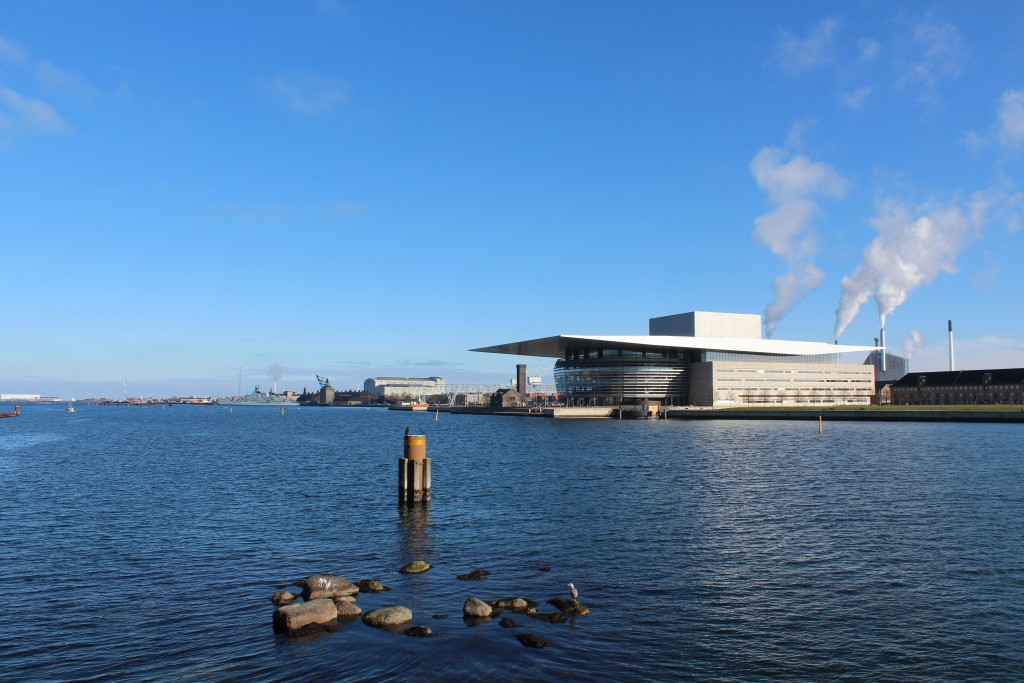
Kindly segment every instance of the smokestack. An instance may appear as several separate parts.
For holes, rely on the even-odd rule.
[[[881,353],[880,371],[883,373],[886,372],[886,351],[885,332],[883,327],[880,331]]]
[[[951,320],[948,320],[949,353],[949,371],[955,371],[954,352],[954,342],[953,335],[952,324]]]
[[[526,364],[517,364],[516,368],[517,372],[516,379],[516,389],[525,400],[526,394]]]

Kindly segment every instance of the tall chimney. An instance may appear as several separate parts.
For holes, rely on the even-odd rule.
[[[525,400],[526,394],[526,364],[517,364],[516,368],[517,372],[516,377],[516,389]]]
[[[885,332],[883,327],[880,331],[881,351],[881,355],[880,370],[882,373],[886,372],[886,351]]]
[[[953,335],[952,324],[951,320],[948,320],[949,353],[949,371],[955,371],[954,352],[954,342]]]

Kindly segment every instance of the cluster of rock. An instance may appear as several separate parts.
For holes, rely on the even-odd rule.
[[[270,599],[278,605],[273,614],[273,625],[276,630],[294,636],[304,635],[321,630],[330,630],[340,621],[355,619],[361,615],[363,622],[371,626],[390,629],[406,626],[412,622],[412,613],[407,607],[392,606],[363,613],[361,608],[355,604],[360,591],[374,593],[391,590],[376,580],[364,580],[354,584],[341,575],[318,574],[293,582],[302,588],[302,602],[292,593],[285,591],[276,591]],[[426,627],[412,627],[410,635],[430,635],[430,629]]]
[[[353,583],[341,575],[317,574],[294,582],[301,590],[301,600],[291,592],[280,590],[274,593],[271,599],[277,606],[273,615],[274,629],[292,636],[299,636],[322,630],[333,630],[339,621],[353,620],[361,615],[364,624],[390,631],[399,631],[410,636],[428,636],[433,634],[428,626],[412,626],[413,614],[407,607],[394,605],[364,612],[355,603],[360,592],[375,593],[392,590],[376,580],[364,580]],[[564,622],[573,616],[586,616],[591,612],[587,606],[573,599],[553,598],[547,601],[558,611],[540,612],[536,601],[516,596],[487,601],[471,596],[463,604],[464,622],[471,626],[482,625],[507,610],[540,621],[552,623]],[[535,634],[521,633],[516,637],[525,647],[545,647],[551,644]],[[406,575],[428,571],[432,566],[424,562],[413,562],[398,570]],[[482,580],[489,572],[479,569],[456,577],[460,580]],[[500,620],[499,625],[504,628],[521,628],[522,624],[507,616]],[[443,614],[434,614],[435,619],[448,618]]]
[[[552,598],[547,602],[557,608],[557,612],[538,612],[536,601],[520,597],[510,597],[486,602],[472,596],[465,601],[463,608],[464,620],[471,625],[481,625],[493,617],[499,616],[506,610],[525,615],[532,619],[552,623],[564,622],[574,615],[585,616],[591,612],[586,605],[575,600],[559,598]],[[526,647],[545,647],[552,644],[535,634],[524,633],[517,635],[517,639]],[[502,617],[498,624],[504,628],[521,628],[522,624],[509,617]]]

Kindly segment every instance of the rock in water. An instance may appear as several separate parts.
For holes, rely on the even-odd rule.
[[[464,604],[464,616],[469,617],[490,617],[493,611],[490,605],[474,597],[469,597]]]
[[[430,569],[431,565],[423,561],[415,561],[404,566],[399,572],[405,574],[415,574],[422,573]]]
[[[276,608],[273,617],[274,630],[295,633],[312,625],[326,625],[336,621],[338,614],[337,608],[331,599],[319,599],[313,601],[289,604]]]
[[[313,575],[306,579],[303,586],[303,598],[308,601],[324,598],[334,598],[358,593],[359,589],[343,576],[327,575]]]
[[[499,625],[504,628],[518,628],[522,626],[522,625],[509,617],[502,617],[500,621],[499,620]]]
[[[569,614],[576,614],[584,616],[590,614],[589,608],[584,604],[571,599],[561,598],[551,598],[548,602],[563,612]]]
[[[281,590],[275,592],[270,600],[276,604],[281,604],[291,602],[296,600],[296,596],[291,593],[287,591],[279,591]]]
[[[510,597],[488,602],[493,607],[508,609],[515,611],[524,611],[529,607],[535,606],[537,603],[534,601],[520,597]]]
[[[551,645],[551,643],[536,635],[527,633],[523,633],[516,636],[523,646],[535,648],[542,648]]]
[[[551,612],[547,613],[535,612],[532,613],[528,612],[527,615],[534,619],[550,623],[561,623],[567,620],[570,614],[566,612]]]
[[[489,574],[488,570],[478,569],[470,572],[466,574],[458,575],[456,578],[459,580],[467,581],[476,580],[481,580]]]
[[[362,612],[361,608],[350,602],[339,602],[340,600],[344,600],[344,598],[339,598],[335,600],[337,612],[337,619],[352,619],[358,617]]]
[[[356,584],[360,592],[369,593],[377,593],[391,590],[391,588],[385,586],[380,582],[376,580],[362,580],[356,583]]]
[[[411,610],[402,606],[391,606],[383,608],[369,611],[362,615],[362,621],[368,625],[378,627],[390,627],[397,626],[411,622],[413,617]]]
[[[403,633],[408,636],[419,637],[423,637],[433,635],[432,630],[426,626],[414,626],[405,630]]]

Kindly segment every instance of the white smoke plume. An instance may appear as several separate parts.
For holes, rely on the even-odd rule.
[[[765,312],[765,333],[770,337],[779,320],[808,292],[817,288],[825,277],[812,261],[817,248],[813,219],[821,213],[816,197],[842,197],[846,189],[846,181],[825,163],[812,161],[804,155],[791,156],[788,150],[777,147],[763,147],[750,163],[750,168],[759,187],[767,193],[775,208],[755,220],[754,239],[763,244],[786,263],[789,271],[773,280],[775,299],[767,305]]]
[[[914,289],[930,282],[940,273],[954,273],[956,257],[984,224],[991,202],[985,192],[975,194],[966,206],[929,204],[912,210],[899,200],[887,200],[879,204],[879,215],[872,220],[872,225],[879,234],[864,250],[862,263],[852,274],[842,279],[840,302],[836,312],[835,339],[839,337],[856,316],[861,306],[873,295],[876,302],[881,326],[884,327],[887,316],[903,303]]]
[[[272,378],[275,383],[283,379],[283,369],[278,363],[274,363],[268,370],[268,374],[270,374]]]
[[[909,332],[908,336],[901,341],[901,349],[904,355],[908,360],[917,354],[923,348],[924,344],[923,335],[918,331],[914,330]]]

